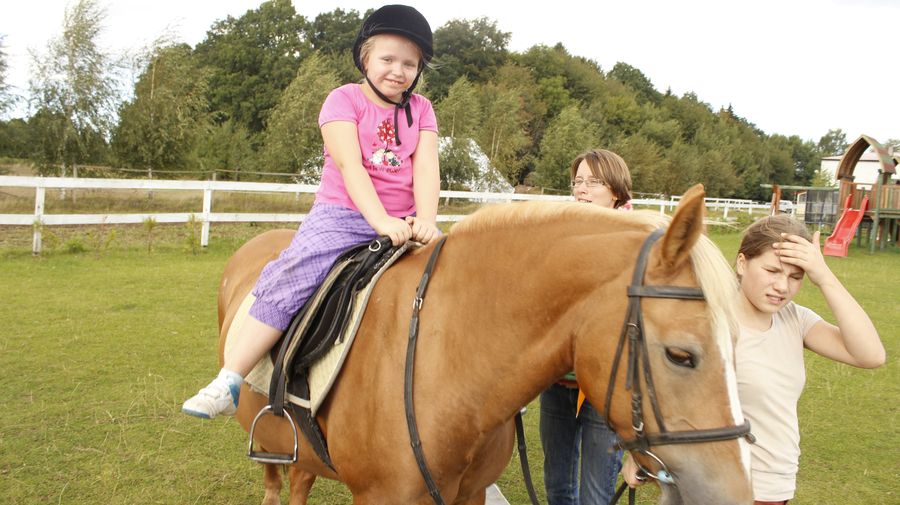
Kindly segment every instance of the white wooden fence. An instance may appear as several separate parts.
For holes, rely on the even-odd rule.
[[[141,224],[151,219],[158,223],[185,223],[193,219],[201,223],[201,246],[207,247],[210,223],[239,222],[284,222],[297,223],[303,220],[306,214],[298,213],[226,213],[213,211],[213,192],[251,192],[304,194],[316,192],[318,185],[297,184],[209,181],[109,179],[0,176],[0,187],[35,188],[34,214],[0,214],[0,225],[32,226],[34,230],[33,243],[33,254],[39,254],[41,250],[41,233],[43,226],[65,225],[112,224]],[[135,189],[153,191],[177,190],[202,191],[202,208],[194,213],[124,213],[102,214],[48,214],[44,212],[46,189]],[[535,195],[511,193],[485,193],[458,191],[440,191],[441,198],[461,199],[486,202],[537,201],[570,201],[572,197],[565,195]],[[766,211],[769,204],[742,200],[707,199],[707,206],[724,211],[726,219],[729,210]],[[676,206],[678,198],[666,199],[632,199],[633,206],[658,207],[661,214]],[[457,222],[466,215],[439,215],[438,222]]]

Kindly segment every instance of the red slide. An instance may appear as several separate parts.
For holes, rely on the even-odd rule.
[[[850,208],[850,204],[852,195],[847,197],[844,207],[844,210],[836,225],[832,234],[826,239],[823,251],[823,255],[846,257],[848,253],[848,248],[854,237],[857,229],[868,207],[868,196],[864,196],[860,209],[854,209]]]

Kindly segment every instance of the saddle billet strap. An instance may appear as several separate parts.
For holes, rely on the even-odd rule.
[[[297,423],[305,437],[321,460],[325,463],[328,468],[337,473],[330,456],[327,441],[316,419],[312,414],[310,408],[300,406],[293,404],[289,404],[289,408],[296,414]],[[302,396],[309,398],[309,386],[307,380],[302,380],[298,381]]]
[[[523,473],[523,479],[532,504],[538,505],[538,500],[531,475],[527,457],[527,452],[526,441],[521,410],[515,415],[515,421],[516,435],[518,443],[518,449],[520,461]]]
[[[419,313],[424,303],[424,299],[430,279],[438,256],[446,240],[446,236],[439,240],[426,265],[413,302],[413,311],[410,324],[406,361],[404,387],[404,399],[408,429],[410,434],[410,442],[420,471],[429,493],[436,505],[446,505],[428,468],[417,427],[412,394],[413,390],[414,360],[418,334]],[[515,423],[519,454],[523,472],[523,476],[529,496],[533,505],[538,505],[538,501],[530,471],[527,458],[527,451],[521,410],[515,417]]]
[[[413,302],[413,309],[410,326],[405,368],[404,391],[404,401],[407,424],[410,436],[410,443],[416,459],[417,464],[425,482],[429,494],[437,505],[446,505],[428,468],[423,451],[415,417],[412,392],[413,386],[414,359],[418,333],[419,312],[424,302],[424,296],[438,256],[447,239],[445,235],[437,243],[426,265]]]

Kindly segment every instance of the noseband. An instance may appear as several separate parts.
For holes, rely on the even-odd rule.
[[[660,410],[652,378],[641,307],[641,297],[695,300],[706,300],[703,291],[699,288],[664,285],[652,286],[644,285],[644,276],[651,247],[664,233],[665,229],[657,229],[649,235],[643,244],[638,257],[631,284],[628,288],[629,303],[624,324],[617,347],[610,378],[604,408],[608,424],[610,420],[610,408],[618,369],[621,362],[626,339],[628,343],[628,364],[626,388],[631,390],[632,426],[635,436],[631,439],[622,441],[617,445],[624,450],[640,452],[657,462],[662,469],[654,474],[641,466],[642,474],[668,484],[675,484],[674,479],[661,459],[649,450],[653,446],[721,441],[733,439],[749,435],[750,429],[749,421],[745,421],[742,425],[700,430],[676,431],[667,430]],[[641,385],[641,368],[659,433],[647,434],[644,430],[644,418]]]

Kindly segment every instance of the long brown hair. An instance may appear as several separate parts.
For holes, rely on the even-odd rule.
[[[811,241],[811,235],[804,224],[785,214],[780,215],[769,216],[758,219],[744,231],[738,254],[743,254],[745,258],[749,260],[761,255],[771,248],[774,243],[784,241],[782,233],[797,235]]]

